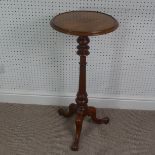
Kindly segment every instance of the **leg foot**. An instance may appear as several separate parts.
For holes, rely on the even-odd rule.
[[[77,105],[73,103],[72,102],[69,106],[69,111],[65,111],[64,109],[60,108],[58,111],[59,115],[61,115],[65,117],[69,117],[73,115],[76,111],[77,107]]]
[[[71,147],[72,151],[78,151],[79,145],[79,141],[82,127],[83,120],[84,118],[84,114],[80,113],[77,113],[76,122],[75,121],[76,125],[76,129],[75,138],[73,143]]]
[[[91,117],[94,123],[99,124],[108,124],[109,122],[109,118],[107,117],[103,117],[105,118],[100,119],[96,117],[96,108],[94,107],[88,107],[88,116],[92,116]]]

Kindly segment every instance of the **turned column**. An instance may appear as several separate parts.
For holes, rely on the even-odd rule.
[[[87,105],[88,101],[86,89],[86,64],[87,64],[86,60],[86,56],[90,55],[89,54],[89,50],[88,52],[89,46],[88,47],[89,40],[88,36],[79,36],[77,40],[77,41],[79,44],[77,47],[78,50],[77,53],[80,57],[80,63],[79,61],[80,66],[79,79],[79,91],[78,89],[76,100],[75,98],[78,108],[77,106],[78,110],[78,111],[82,111],[87,110]]]

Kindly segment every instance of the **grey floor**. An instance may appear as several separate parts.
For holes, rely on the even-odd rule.
[[[0,103],[0,155],[155,155],[155,111],[113,110],[115,109],[97,109],[98,117],[105,116],[109,116],[111,121],[108,125],[97,125],[91,122],[90,118],[85,118],[83,125],[83,128],[80,141],[80,149],[78,152],[74,152],[70,151],[70,146],[72,142],[75,128],[74,121],[75,115],[71,118],[67,119],[62,117],[57,114],[58,107],[50,106],[30,105],[10,104],[6,104]]]

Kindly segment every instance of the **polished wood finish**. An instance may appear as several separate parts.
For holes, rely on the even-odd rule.
[[[51,21],[51,26],[55,29],[61,32],[67,33],[74,35],[79,35],[78,39],[77,40],[78,44],[77,49],[77,53],[80,57],[80,66],[79,83],[79,87],[75,101],[76,101],[76,104],[73,103],[69,105],[69,110],[67,111],[60,109],[58,110],[59,114],[64,116],[65,117],[69,117],[76,113],[76,118],[75,122],[76,128],[74,140],[72,145],[71,148],[73,151],[77,151],[79,147],[80,134],[81,134],[82,127],[83,121],[86,116],[90,116],[94,123],[99,124],[106,124],[109,122],[109,118],[105,117],[100,119],[96,117],[96,108],[94,107],[88,106],[88,99],[86,89],[86,58],[89,54],[89,48],[88,44],[90,41],[88,35],[95,35],[104,34],[112,31],[116,29],[118,25],[117,21],[112,17],[108,15],[101,13],[90,11],[72,11],[74,12],[69,12],[61,14],[57,16],[53,19]]]
[[[62,109],[60,109],[58,110],[59,114],[64,116],[65,117],[69,117],[73,115],[75,113],[77,114],[75,122],[76,127],[75,138],[71,148],[73,151],[77,151],[78,149],[79,142],[82,126],[83,121],[85,116],[90,116],[92,119],[94,123],[98,124],[102,124],[102,123],[106,124],[109,122],[109,118],[107,117],[100,119],[96,117],[96,108],[94,107],[90,107],[87,105],[88,101],[86,89],[86,56],[90,55],[89,54],[89,50],[88,52],[89,46],[88,47],[89,40],[88,36],[80,36],[79,38],[78,36],[77,42],[80,44],[77,46],[78,50],[77,53],[80,57],[80,66],[79,85],[79,90],[78,90],[76,99],[75,99],[77,104],[72,103],[72,104],[69,105],[69,110],[68,112]]]
[[[56,16],[52,19],[50,23],[53,28],[58,31],[61,32],[68,34],[80,36],[89,36],[100,35],[112,32],[113,31],[118,27],[118,22],[111,16],[104,13],[92,11],[70,11],[72,12],[68,12],[62,13]]]

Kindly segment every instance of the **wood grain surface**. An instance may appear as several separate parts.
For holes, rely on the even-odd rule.
[[[118,27],[118,23],[116,19],[115,19],[111,16],[104,13],[93,11],[70,11],[72,12],[68,12],[62,13],[56,16],[52,19],[50,23],[53,28],[58,31],[61,32],[68,34],[80,36],[91,36],[104,34],[109,33],[113,31]]]

